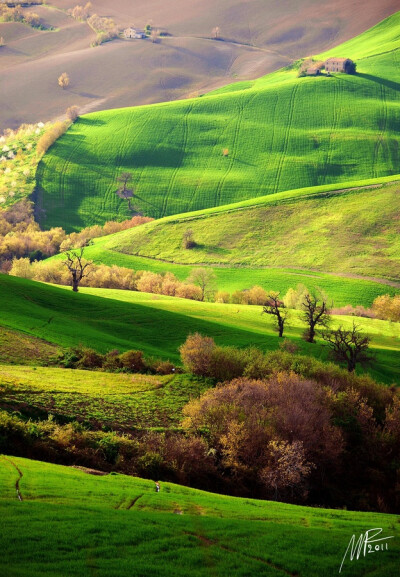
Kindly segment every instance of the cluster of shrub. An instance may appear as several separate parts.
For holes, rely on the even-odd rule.
[[[137,350],[129,350],[122,353],[114,349],[102,354],[88,347],[79,346],[70,348],[61,353],[56,362],[65,368],[93,370],[101,370],[109,372],[140,373],[166,375],[181,372],[168,360],[156,359],[158,358],[144,357],[143,351]]]
[[[92,42],[91,46],[99,45],[118,36],[119,31],[115,23],[111,18],[101,17],[96,14],[91,14],[92,6],[91,2],[87,2],[84,6],[78,5],[67,11],[75,20],[86,21],[89,26],[97,33],[96,41]]]
[[[387,294],[376,297],[373,304],[372,310],[376,318],[397,322],[400,322],[400,293],[392,297]]]
[[[21,7],[17,5],[14,7],[10,7],[3,3],[0,3],[0,19],[5,22],[20,22],[25,23],[33,27],[37,28],[41,28],[41,21],[39,16],[36,12],[23,11]]]
[[[77,422],[62,424],[57,422],[57,416],[44,421],[24,420],[22,416],[0,412],[0,451],[18,455],[72,465],[77,465],[176,482],[200,488],[240,495],[332,507],[398,512],[400,505],[398,482],[400,455],[400,399],[396,388],[379,385],[368,376],[359,376],[343,371],[336,366],[285,351],[264,354],[253,349],[246,352],[248,359],[241,370],[225,371],[230,380],[207,390],[200,398],[191,400],[183,410],[182,429],[146,432],[106,431]],[[204,342],[197,352],[192,343],[186,342],[181,349],[182,359],[188,369],[220,379],[219,365],[226,362],[228,351],[234,357],[234,350],[225,348],[223,360],[217,353],[212,364],[204,356]]]

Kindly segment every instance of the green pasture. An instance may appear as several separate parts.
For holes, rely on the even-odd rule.
[[[185,340],[187,335],[196,331],[214,338],[218,344],[242,347],[254,345],[264,350],[273,350],[278,348],[280,342],[274,329],[272,319],[268,316],[261,314],[261,307],[207,303],[151,294],[119,290],[82,288],[79,293],[74,293],[67,287],[56,287],[0,274],[0,313],[1,323],[4,327],[15,329],[65,347],[81,344],[92,347],[101,352],[113,349],[125,350],[133,348],[143,350],[145,354],[179,362],[178,348]],[[397,381],[400,374],[400,324],[385,321],[357,318],[357,325],[371,336],[377,359],[369,372],[380,381],[390,383]],[[286,335],[298,343],[302,352],[322,359],[327,358],[328,351],[320,344],[310,345],[301,340],[304,327],[298,311],[293,311]],[[333,325],[350,326],[354,317],[336,317]]]
[[[266,198],[264,203],[248,207],[247,203],[226,206],[216,211],[208,210],[161,219],[95,241],[95,245],[86,249],[86,254],[97,262],[153,270],[158,268],[170,270],[180,276],[185,270],[177,264],[198,266],[204,264],[216,267],[222,289],[233,290],[227,278],[231,272],[217,267],[237,267],[233,276],[236,288],[248,288],[248,283],[259,284],[254,277],[264,274],[263,285],[267,282],[275,283],[274,274],[285,275],[284,286],[293,281],[293,274],[304,275],[304,282],[316,282],[337,284],[337,288],[329,287],[332,299],[341,303],[365,304],[379,285],[360,283],[365,290],[357,290],[354,279],[329,280],[327,275],[315,273],[315,270],[352,275],[358,275],[399,280],[400,262],[400,227],[398,217],[400,206],[400,183],[388,183],[383,185],[375,184],[365,188],[307,194],[290,198],[277,194]],[[196,245],[191,249],[183,249],[183,236],[190,228]],[[277,271],[283,269],[314,269],[314,273],[307,270]],[[277,290],[283,290],[281,280],[277,280]],[[142,257],[148,260],[139,261],[134,257]],[[261,272],[262,267],[269,267],[268,271]],[[237,268],[245,267],[244,271]]]
[[[280,503],[222,496],[162,482],[160,492],[156,494],[153,481],[119,475],[93,476],[77,469],[3,455],[0,459],[0,494],[2,554],[0,558],[0,573],[14,577],[26,576],[28,566],[30,577],[67,575],[71,577],[82,577],[88,575],[130,577],[152,575],[161,577],[218,576],[270,576],[329,577],[337,573],[351,537],[376,527],[382,528],[384,537],[394,536],[388,542],[388,550],[352,561],[346,560],[342,572],[343,576],[360,577],[366,574],[377,577],[391,577],[396,573],[399,551],[399,518],[394,515],[301,507]],[[15,485],[17,480],[22,500],[18,501]]]
[[[192,398],[197,397],[205,391],[208,385],[206,380],[187,375],[178,375],[156,376],[136,374],[124,374],[55,368],[0,365],[0,407],[17,410],[26,416],[42,415],[51,413],[62,419],[77,419],[115,428],[145,429],[151,427],[167,427],[179,425],[182,418],[182,408]]]
[[[133,203],[144,213],[157,217],[217,206],[291,189],[394,175],[399,173],[398,131],[400,114],[399,93],[399,39],[397,33],[400,21],[400,11],[384,21],[375,29],[353,40],[345,54],[357,60],[357,74],[298,78],[296,68],[282,70],[250,83],[195,99],[94,113],[83,116],[51,148],[38,166],[36,199],[42,227],[62,226],[71,231],[115,218],[124,218],[129,214],[127,203],[115,194],[120,172],[131,171],[137,197]],[[340,46],[335,50],[339,55],[344,49]],[[222,154],[222,149],[228,149],[228,156]]]

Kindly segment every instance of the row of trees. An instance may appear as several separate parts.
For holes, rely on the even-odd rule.
[[[325,297],[307,292],[304,296],[301,304],[302,318],[306,325],[306,329],[304,333],[304,339],[310,343],[315,343],[316,334],[319,328],[323,340],[327,343],[335,360],[346,363],[349,372],[354,371],[358,363],[366,364],[375,358],[369,351],[370,337],[361,333],[358,327],[354,321],[351,329],[346,329],[341,326],[334,330],[329,330],[331,318]],[[288,315],[288,309],[283,301],[279,300],[279,292],[270,292],[267,301],[263,307],[263,313],[274,317],[279,337],[282,339]]]
[[[111,221],[102,226],[97,225],[83,229],[78,233],[72,233],[67,235],[63,229],[59,227],[46,231],[42,231],[34,219],[32,203],[26,200],[21,200],[5,210],[0,208],[0,264],[3,272],[9,272],[12,266],[12,261],[16,259],[27,258],[31,261],[38,260],[55,255],[60,251],[68,250],[72,247],[81,247],[86,245],[94,238],[103,236],[138,226],[152,220],[148,217],[136,216],[121,222]],[[27,271],[27,265],[25,261],[23,270]],[[44,147],[48,141],[43,142]]]

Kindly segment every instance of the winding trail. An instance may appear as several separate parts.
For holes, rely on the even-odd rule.
[[[20,489],[20,482],[23,476],[22,472],[16,464],[10,459],[4,456],[1,457],[8,462],[14,467],[18,474],[19,475],[17,480],[16,481],[15,486],[18,500],[23,502],[23,498]]]

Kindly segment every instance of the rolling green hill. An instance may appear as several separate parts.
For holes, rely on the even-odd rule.
[[[359,577],[367,573],[373,577],[391,577],[396,573],[399,551],[399,520],[397,516],[302,507],[273,502],[227,497],[163,482],[160,493],[155,493],[153,481],[119,475],[92,476],[81,470],[3,455],[0,459],[0,501],[2,536],[1,573],[16,577],[25,576],[28,564],[30,577],[66,575],[76,577],[91,574],[99,577],[153,575],[165,577],[249,575],[276,576],[327,577],[337,573],[351,536],[376,527],[382,528],[384,537],[394,536],[389,541],[388,550],[350,562],[347,557],[341,574]],[[17,499],[16,485],[22,500]]]
[[[271,317],[260,314],[262,307],[208,303],[144,293],[105,289],[83,289],[78,293],[73,293],[71,289],[52,286],[0,274],[0,306],[1,324],[5,327],[24,332],[62,346],[76,346],[80,344],[92,347],[101,352],[113,349],[126,350],[134,348],[143,350],[146,355],[152,355],[179,363],[178,347],[185,341],[188,334],[196,331],[214,338],[218,344],[241,347],[255,345],[264,350],[274,350],[278,348],[279,340],[273,326]],[[370,372],[377,380],[391,384],[399,379],[400,371],[400,327],[398,323],[361,318],[356,320],[362,330],[370,334],[377,358]],[[304,327],[298,311],[293,311],[286,334],[298,344],[302,352],[323,359],[327,359],[327,350],[319,344],[311,345],[301,340]],[[338,323],[350,327],[354,317],[341,317],[335,319],[334,326]]]
[[[232,85],[205,97],[157,105],[107,111],[84,116],[52,147],[39,166],[37,174],[37,204],[41,224],[46,228],[60,225],[72,230],[129,214],[126,202],[116,196],[117,178],[121,172],[131,171],[137,196],[135,203],[144,213],[157,217],[226,204],[290,189],[393,175],[400,173],[398,144],[399,110],[399,12],[388,18],[373,29],[331,52],[336,55],[344,54],[357,62],[357,74],[299,78],[295,67],[279,71],[255,81]],[[223,148],[228,150],[227,157],[222,154]]]
[[[372,184],[367,187],[336,191],[304,189],[301,194],[277,194],[233,205],[165,218],[98,240],[94,246],[87,249],[87,254],[98,261],[110,263],[120,260],[128,264],[126,256],[141,257],[177,264],[246,267],[247,282],[250,283],[256,267],[285,267],[294,269],[299,266],[322,271],[360,275],[400,280],[400,225],[398,217],[400,210],[400,186],[398,182],[384,185]],[[183,235],[188,229],[192,230],[196,246],[189,250],[182,247]],[[357,294],[353,287],[349,291],[349,303]],[[336,294],[331,296],[337,303]],[[152,266],[150,259],[147,266]]]

